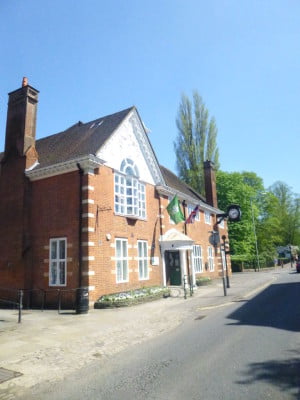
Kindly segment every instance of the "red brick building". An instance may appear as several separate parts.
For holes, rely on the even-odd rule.
[[[21,88],[9,94],[6,131],[5,150],[1,155],[0,192],[1,239],[0,244],[0,287],[49,291],[57,289],[75,289],[83,286],[89,288],[89,302],[94,302],[102,295],[146,286],[161,285],[182,285],[185,276],[191,275],[194,283],[198,276],[218,277],[222,270],[222,260],[219,246],[213,246],[209,240],[211,233],[216,227],[216,215],[221,212],[217,206],[217,197],[214,172],[212,163],[205,162],[206,199],[178,179],[175,174],[160,165],[155,155],[136,108],[132,107],[87,123],[79,122],[59,133],[36,141],[36,122],[38,91],[29,85],[25,78]],[[186,218],[198,204],[199,209],[193,224],[180,223],[175,225],[170,218],[166,208],[176,193],[180,201]],[[217,226],[221,235],[227,235],[226,222]]]

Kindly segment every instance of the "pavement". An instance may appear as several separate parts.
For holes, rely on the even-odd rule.
[[[92,309],[86,314],[63,313],[59,314],[55,311],[24,310],[22,316],[22,323],[18,323],[18,310],[0,310],[0,383],[1,376],[7,377],[11,371],[12,379],[6,380],[0,384],[0,400],[12,400],[22,395],[24,391],[44,382],[50,383],[63,379],[67,375],[95,360],[108,358],[128,347],[142,342],[171,330],[183,323],[186,318],[194,318],[207,310],[220,307],[224,307],[242,299],[246,300],[276,281],[278,274],[284,273],[290,267],[278,268],[267,271],[235,273],[230,278],[230,287],[227,291],[227,296],[224,296],[223,283],[222,279],[218,279],[208,286],[202,286],[195,290],[194,295],[185,299],[181,297],[171,297],[129,307],[110,309]],[[174,290],[173,295],[177,296]]]

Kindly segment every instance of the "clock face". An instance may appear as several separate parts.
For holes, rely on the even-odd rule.
[[[231,208],[228,213],[229,218],[232,219],[238,219],[239,217],[239,210],[235,208]]]

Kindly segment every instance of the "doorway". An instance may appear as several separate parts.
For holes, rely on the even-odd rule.
[[[181,286],[182,282],[181,275],[180,256],[179,251],[165,251],[165,255],[166,275],[166,281],[167,285]]]

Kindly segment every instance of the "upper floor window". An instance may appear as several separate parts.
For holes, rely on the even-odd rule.
[[[50,239],[50,246],[49,269],[49,286],[66,286],[66,279],[67,257],[67,244],[65,238],[58,238],[56,239]]]
[[[121,162],[120,173],[115,173],[114,180],[115,200],[114,205],[115,213],[123,215],[132,216],[144,219],[146,218],[146,191],[145,184],[139,181],[139,172],[137,167],[131,159],[126,158]]]
[[[205,223],[207,224],[211,224],[211,214],[207,211],[206,210],[204,216],[205,214]]]
[[[194,211],[196,207],[190,204],[188,204],[188,217],[191,216],[192,212]],[[193,220],[196,221],[200,221],[200,213],[199,208],[198,206],[198,211],[196,212],[195,217]]]
[[[169,213],[168,212],[169,219],[169,223],[175,225],[175,223],[171,217]],[[170,201],[171,203],[173,197],[169,197],[168,195],[168,204],[170,204]]]

